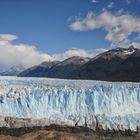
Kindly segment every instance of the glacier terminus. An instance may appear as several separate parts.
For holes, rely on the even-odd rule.
[[[0,77],[0,125],[2,126],[6,126],[5,118],[10,117],[20,119],[20,118],[34,120],[39,120],[40,123],[43,122],[42,125],[57,124],[64,125],[62,124],[73,126],[77,123],[77,125],[81,126],[85,125],[85,120],[88,127],[94,129],[98,120],[100,127],[107,129],[130,129],[134,130],[140,126],[140,83],[122,82],[106,82],[102,81],[74,80],[70,80],[42,78],[30,78],[8,77]]]

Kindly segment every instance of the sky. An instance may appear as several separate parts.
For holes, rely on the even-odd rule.
[[[44,61],[56,60],[63,60],[69,57],[76,55],[88,57],[92,57],[111,48],[120,47],[128,47],[132,45],[139,47],[140,41],[140,0],[0,0],[0,66],[6,67],[16,65],[24,65],[25,67],[29,67],[33,65],[38,64]]]

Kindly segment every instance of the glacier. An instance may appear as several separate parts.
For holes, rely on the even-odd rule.
[[[134,130],[140,126],[140,83],[122,82],[109,82],[99,81],[77,80],[49,79],[50,78],[30,78],[8,77],[0,77],[0,115],[3,119],[5,117],[26,118],[30,118],[33,120],[45,120],[43,125],[54,124],[64,124],[74,126],[77,121],[79,125],[85,125],[85,120],[88,127],[94,129],[96,124],[96,119],[98,119],[99,126],[105,129],[130,129]],[[0,122],[0,127],[2,124]],[[5,120],[1,119],[0,121]]]

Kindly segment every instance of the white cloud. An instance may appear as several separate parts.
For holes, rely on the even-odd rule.
[[[10,41],[14,40],[18,38],[16,35],[6,34],[0,34],[0,41]]]
[[[6,34],[0,34],[0,45],[4,45],[9,43],[9,42],[18,38],[16,35]]]
[[[9,67],[19,65],[24,65],[22,66],[28,67],[46,60],[51,60],[52,58],[47,54],[42,53],[37,50],[35,46],[28,45],[24,44],[19,44],[15,45],[10,41],[17,39],[18,37],[14,35],[4,34],[0,34],[0,66],[2,67]]]
[[[133,16],[129,14],[126,14],[118,12],[115,14],[113,14],[107,11],[104,11],[98,15],[93,12],[89,12],[85,18],[81,20],[76,20],[72,23],[70,24],[70,28],[75,31],[86,31],[90,30],[99,29],[99,28],[103,29],[107,32],[107,36],[106,34],[105,39],[111,42],[113,46],[117,45],[119,46],[125,42],[128,42],[129,39],[128,39],[131,34],[134,33],[140,33],[140,18],[138,17]],[[132,43],[131,40],[130,42]]]
[[[133,0],[126,0],[127,5],[128,4],[131,4]]]
[[[92,58],[100,53],[107,51],[106,49],[101,49],[103,48],[93,50],[91,51],[87,51],[83,49],[80,49],[75,48],[71,49],[61,54],[55,54],[51,56],[56,60],[61,60],[59,61],[64,60],[70,57],[75,56],[87,57]]]
[[[110,9],[114,6],[114,2],[110,2],[107,7]]]
[[[140,42],[140,33],[133,39],[136,41]]]
[[[60,61],[68,58],[74,56],[92,57],[93,57],[98,54],[105,51],[105,49],[99,49],[91,51],[87,51],[83,49],[72,49],[60,54],[49,55],[49,54],[41,52],[34,46],[29,45],[25,44],[13,44],[12,41],[18,38],[17,36],[8,34],[0,34],[0,69],[10,68],[10,67],[14,66],[21,65],[25,67],[30,67],[34,65],[42,63],[43,61],[47,61],[58,60]]]
[[[97,0],[92,0],[92,3],[97,3]]]

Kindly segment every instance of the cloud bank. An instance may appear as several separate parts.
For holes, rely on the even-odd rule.
[[[26,67],[33,66],[31,65],[37,64],[45,60],[51,60],[51,57],[47,54],[42,53],[37,50],[35,46],[28,45],[24,44],[18,44],[16,45],[11,42],[19,37],[16,37],[18,36],[7,34],[0,34],[0,66],[7,67],[18,65],[22,65]]]
[[[110,9],[114,6],[114,2],[110,2],[107,7]]]
[[[0,34],[0,68],[9,68],[14,66],[21,65],[27,68],[28,67],[30,67],[34,65],[42,63],[43,61],[47,61],[60,60],[60,61],[73,56],[74,56],[93,57],[103,51],[104,51],[104,49],[98,50],[89,51],[89,52],[85,50],[81,49],[72,49],[65,52],[61,54],[58,54],[50,55],[46,53],[41,52],[34,46],[29,45],[25,44],[15,44],[11,42],[19,37],[15,36],[17,35],[5,34]]]
[[[83,49],[80,49],[75,48],[71,49],[61,54],[56,54],[52,55],[53,59],[62,61],[63,60],[64,60],[70,57],[75,56],[87,57],[92,58],[101,53],[107,51],[107,49],[102,49],[104,48],[98,49],[96,49],[91,51],[87,51]]]
[[[90,2],[94,3],[97,3],[97,0],[93,0]]]
[[[130,40],[129,37],[134,33],[140,33],[140,18],[138,17],[133,16],[129,14],[126,14],[119,12],[112,14],[113,13],[106,11],[101,12],[103,13],[97,14],[93,12],[88,12],[87,16],[84,18],[83,19],[79,18],[75,19],[75,21],[74,22],[70,24],[70,28],[75,31],[92,31],[96,29],[102,29],[106,31],[107,33],[105,37],[106,40],[110,42],[111,42],[111,46],[124,47],[125,47],[131,44],[136,44],[140,46],[139,44]]]

